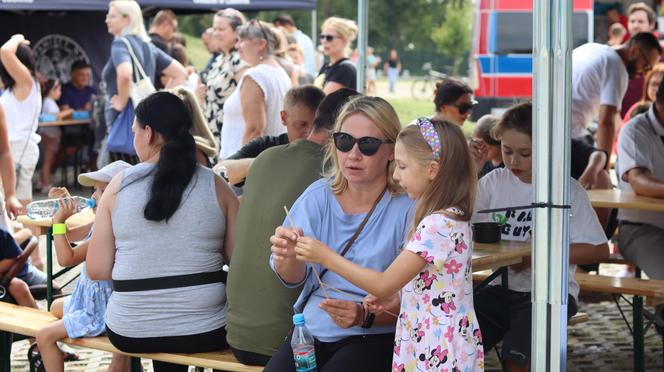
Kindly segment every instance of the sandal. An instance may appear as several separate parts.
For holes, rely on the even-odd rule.
[[[28,350],[27,357],[29,365],[30,372],[45,372],[45,368],[42,361],[41,356],[37,348],[37,342],[32,343]]]

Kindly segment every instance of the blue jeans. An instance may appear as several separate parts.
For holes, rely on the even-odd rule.
[[[397,68],[395,68],[389,67],[387,72],[388,72],[389,89],[390,93],[395,91],[396,82],[398,78],[399,72]]]

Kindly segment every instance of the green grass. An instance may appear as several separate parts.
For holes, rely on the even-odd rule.
[[[187,55],[190,62],[192,64],[199,70],[203,69],[206,65],[211,55],[207,51],[202,42],[201,38],[197,36],[187,34],[183,34],[186,40],[187,46]]]

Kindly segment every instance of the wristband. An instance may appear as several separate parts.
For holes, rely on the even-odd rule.
[[[368,312],[368,314],[364,320],[364,321],[361,326],[363,328],[367,329],[372,327],[375,318],[375,314],[370,312]]]
[[[62,223],[56,223],[52,225],[52,234],[55,235],[65,235],[67,232],[67,228],[66,224]]]

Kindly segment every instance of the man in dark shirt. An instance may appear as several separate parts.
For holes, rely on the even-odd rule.
[[[314,116],[319,105],[325,96],[322,90],[312,85],[306,85],[290,89],[287,93],[284,100],[284,108],[281,112],[282,123],[286,127],[287,132],[278,136],[265,136],[256,138],[245,145],[237,152],[221,162],[214,168],[219,172],[225,174],[231,185],[237,185],[245,179],[250,165],[259,154],[270,147],[286,144],[300,138],[306,138],[309,134],[313,125]]]
[[[61,110],[73,109],[83,111],[90,111],[92,108],[92,96],[96,94],[95,89],[90,85],[91,73],[91,69],[89,64],[82,60],[74,62],[71,67],[71,77],[70,81],[63,85],[61,97],[58,103]]]
[[[177,31],[178,25],[177,17],[173,11],[169,9],[163,9],[156,14],[150,26],[149,33],[150,38],[153,44],[166,53],[171,55],[170,49],[170,45],[173,39],[174,35]],[[157,73],[154,79],[155,84],[155,88],[160,89],[165,88],[161,82],[160,77]]]

